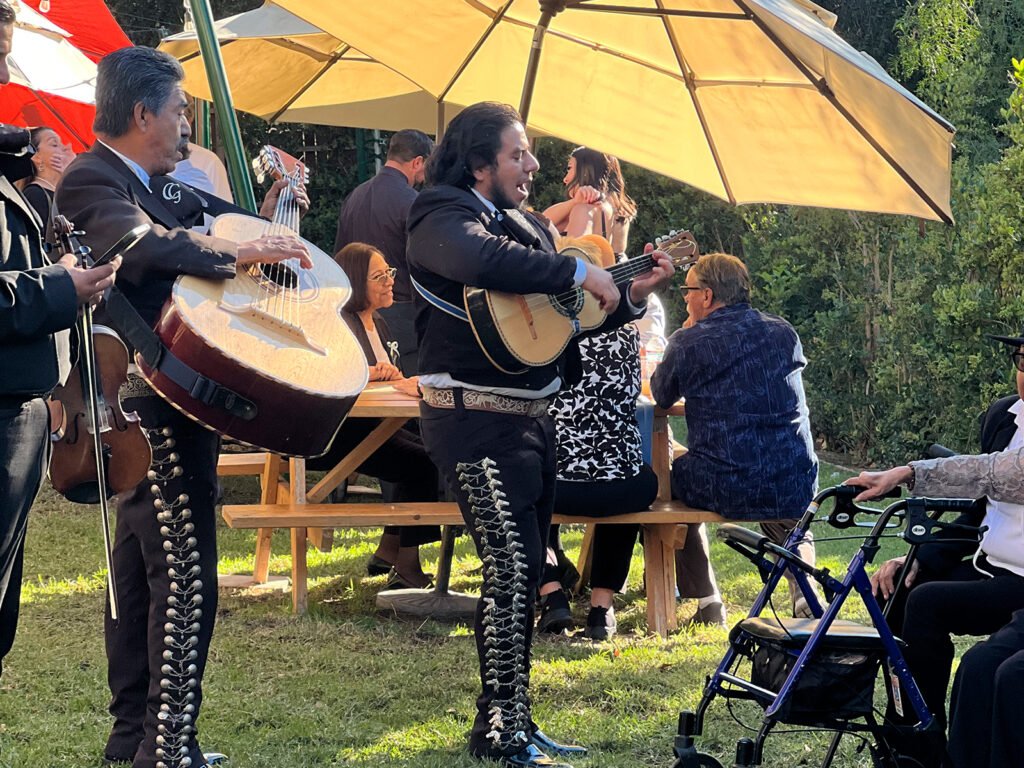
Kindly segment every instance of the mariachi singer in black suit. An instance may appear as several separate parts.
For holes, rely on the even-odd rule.
[[[482,351],[462,309],[465,286],[519,294],[558,294],[578,287],[594,296],[609,316],[593,334],[615,328],[643,314],[647,296],[670,279],[674,271],[666,254],[655,253],[653,270],[621,286],[601,267],[557,253],[549,230],[522,210],[539,164],[531,152],[521,117],[508,105],[481,102],[464,110],[453,121],[427,164],[427,188],[412,205],[409,217],[408,262],[417,292],[417,331],[420,343],[421,431],[428,453],[445,476],[483,561],[483,588],[474,623],[482,686],[469,744],[471,754],[509,766],[563,766],[554,759],[585,753],[586,749],[556,743],[532,722],[528,689],[534,607],[553,509],[556,475],[554,427],[548,412],[549,397],[582,376],[578,341],[574,338],[553,362],[512,375],[496,368]]]
[[[106,745],[106,760],[131,763],[134,768],[196,768],[208,764],[198,745],[195,728],[202,698],[202,680],[215,618],[217,599],[217,559],[214,512],[219,437],[162,401],[138,376],[130,374],[122,396],[126,409],[137,411],[154,450],[149,477],[119,500],[113,553],[121,615],[117,623],[107,619],[105,630],[113,728]],[[98,65],[94,130],[99,142],[70,165],[56,191],[56,205],[85,232],[84,242],[100,253],[133,227],[146,222],[153,228],[124,259],[122,292],[146,322],[153,326],[179,274],[221,280],[232,279],[239,265],[296,258],[307,268],[311,262],[306,248],[294,237],[270,236],[240,243],[194,233],[149,189],[156,175],[170,173],[183,155],[190,133],[180,65],[170,55],[136,46],[109,53]],[[270,191],[261,210],[273,211],[280,183]]]
[[[3,229],[0,233],[0,671],[13,643],[18,619],[27,518],[49,463],[50,445],[49,415],[44,399],[69,374],[68,330],[76,321],[80,304],[96,302],[113,281],[113,275],[120,262],[90,270],[77,268],[71,255],[53,264],[44,252],[42,241],[43,223],[7,175],[16,162],[7,152],[29,146],[29,131],[0,124],[0,171],[0,203]],[[10,81],[6,59],[11,50],[15,15],[10,3],[0,0],[0,86]]]

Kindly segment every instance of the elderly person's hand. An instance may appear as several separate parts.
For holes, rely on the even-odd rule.
[[[402,378],[402,373],[397,367],[390,363],[384,362],[380,362],[370,367],[370,381],[395,381]]]
[[[908,466],[902,466],[879,472],[864,471],[854,478],[847,479],[843,484],[865,487],[863,491],[855,497],[853,501],[863,501],[872,499],[883,495],[897,486],[908,483],[913,475],[913,470]]]
[[[887,561],[869,578],[872,586],[872,592],[876,595],[888,600],[896,590],[895,580],[905,562],[906,557],[898,557]],[[919,571],[918,561],[916,559],[911,565],[904,582],[905,586],[909,588],[914,583]]]
[[[418,381],[418,377],[413,377],[398,379],[393,382],[393,386],[396,391],[411,397],[420,398],[421,394],[419,390]]]

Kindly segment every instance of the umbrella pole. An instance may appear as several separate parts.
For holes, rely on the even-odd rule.
[[[521,97],[519,112],[524,124],[527,123],[533,95],[534,88],[539,66],[539,61],[545,34],[552,18],[566,8],[567,0],[539,0],[542,12],[534,31]]]
[[[214,32],[213,18],[208,0],[190,0],[190,5],[207,77],[213,95],[218,117],[217,123],[224,143],[228,171],[236,202],[243,207],[253,212],[258,210],[256,204],[238,124],[225,74],[219,45]]]

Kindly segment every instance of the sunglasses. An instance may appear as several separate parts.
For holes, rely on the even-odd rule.
[[[1018,371],[1024,372],[1024,352],[1019,351],[1015,351],[1010,354],[1011,359],[1015,366]]]
[[[389,279],[394,280],[397,274],[397,268],[392,267],[379,274],[368,278],[371,281],[382,283]]]

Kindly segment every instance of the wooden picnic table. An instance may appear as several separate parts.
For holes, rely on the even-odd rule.
[[[463,524],[456,505],[450,502],[387,504],[324,503],[328,495],[410,419],[419,416],[419,400],[400,393],[388,384],[373,383],[359,396],[348,418],[380,418],[380,424],[316,483],[307,489],[304,460],[288,459],[288,481],[281,476],[286,460],[273,454],[251,454],[249,459],[236,458],[239,454],[224,454],[219,470],[223,474],[260,474],[262,487],[259,505],[224,505],[222,513],[231,528],[258,528],[254,580],[261,583],[268,579],[271,534],[275,528],[286,527],[292,530],[292,584],[294,609],[299,613],[307,608],[306,548],[308,539],[323,547],[330,540],[324,529],[385,525],[432,524]],[[684,413],[682,402],[668,410],[654,409],[652,464],[659,480],[659,499],[649,512],[621,515],[609,519],[555,516],[555,523],[638,523],[643,525],[649,629],[663,636],[676,627],[674,536],[679,525],[721,521],[714,513],[690,508],[671,499],[670,472],[672,449],[667,417]]]

